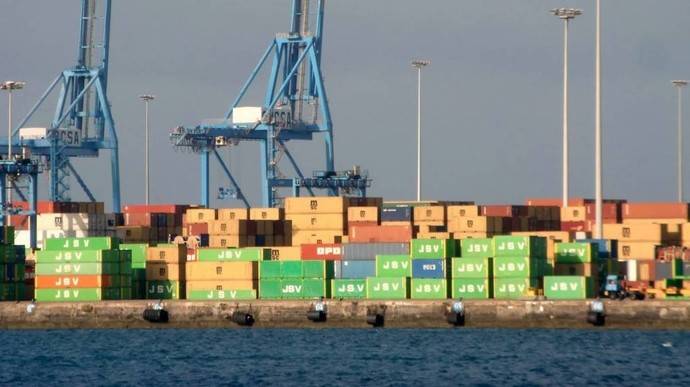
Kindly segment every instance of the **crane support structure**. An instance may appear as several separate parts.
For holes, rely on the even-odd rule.
[[[74,177],[88,198],[94,202],[95,197],[71,160],[75,158],[98,158],[100,150],[110,150],[113,211],[119,213],[121,205],[120,201],[118,143],[116,130],[107,94],[111,11],[111,0],[82,0],[79,21],[80,28],[76,66],[65,70],[60,73],[25,117],[13,130],[11,139],[0,139],[0,152],[5,153],[11,140],[13,152],[29,151],[32,157],[40,158],[50,175],[50,201],[70,201],[70,176]],[[46,122],[35,116],[37,111],[46,104],[49,98],[59,87],[58,98],[52,121]],[[26,128],[27,124],[34,126]]]
[[[371,180],[357,169],[337,174],[334,167],[333,126],[321,68],[324,10],[324,0],[293,0],[290,32],[277,34],[264,53],[222,119],[207,121],[193,128],[178,127],[172,130],[170,137],[174,146],[189,149],[200,155],[201,191],[201,204],[208,207],[210,198],[209,185],[209,171],[212,153],[231,184],[233,196],[250,206],[231,172],[231,166],[225,164],[218,152],[218,148],[237,145],[243,141],[258,141],[260,145],[260,161],[262,189],[262,205],[270,208],[279,204],[278,189],[291,187],[293,194],[299,194],[301,187],[313,195],[313,189],[326,189],[329,195],[335,195],[340,192],[355,193],[364,196]],[[316,173],[310,178],[306,178],[285,144],[292,140],[313,140],[316,134],[322,136],[325,147],[325,171]],[[272,59],[263,101],[260,106],[240,105],[261,71],[265,69],[268,59]],[[279,168],[280,161],[285,156],[297,176],[287,178]],[[309,13],[311,1],[316,1],[316,14]]]

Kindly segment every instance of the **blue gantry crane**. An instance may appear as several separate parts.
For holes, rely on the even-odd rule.
[[[113,212],[119,212],[121,206],[120,199],[118,145],[116,130],[107,95],[111,8],[111,0],[81,0],[80,26],[77,65],[61,72],[48,88],[26,116],[13,130],[11,139],[13,153],[30,152],[31,157],[39,158],[50,175],[50,201],[70,201],[70,177],[74,178],[91,202],[96,200],[89,187],[81,176],[72,162],[72,158],[98,157],[101,150],[110,150],[112,187]],[[40,127],[26,127],[27,123],[34,125],[40,121],[37,112],[59,86],[60,89],[52,121],[43,123]],[[9,143],[7,139],[0,139],[0,153],[6,154]]]
[[[262,206],[271,207],[279,204],[279,189],[291,188],[293,195],[299,195],[302,188],[314,196],[314,189],[325,189],[330,196],[343,192],[364,196],[372,181],[356,167],[348,171],[336,172],[334,166],[333,141],[333,126],[321,68],[325,0],[316,0],[316,13],[310,14],[312,0],[293,0],[290,32],[277,34],[261,58],[222,119],[209,120],[193,128],[178,127],[172,130],[170,137],[174,146],[191,150],[201,156],[201,205],[209,206],[209,166],[211,157],[216,160],[233,188],[219,188],[219,197],[235,197],[249,207],[249,202],[242,192],[228,165],[224,161],[217,149],[222,147],[235,146],[244,141],[259,141],[261,150],[260,161],[262,189]],[[313,140],[316,134],[323,136],[325,147],[325,170],[314,172],[311,177],[305,177],[286,145],[290,140]],[[262,106],[240,105],[270,57],[272,60]],[[279,165],[284,156],[295,171],[296,176],[288,177],[280,170]]]

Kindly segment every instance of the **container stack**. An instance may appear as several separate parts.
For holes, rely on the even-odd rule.
[[[120,244],[120,250],[126,251],[130,251],[132,263],[132,268],[131,272],[132,284],[131,289],[132,295],[131,299],[146,299],[146,291],[147,287],[146,282],[146,266],[149,244]]]
[[[285,199],[285,217],[292,222],[292,234],[293,244],[297,245],[319,243],[341,243],[344,236],[347,232],[347,211],[351,201],[346,197],[306,197],[302,198],[291,197]]]
[[[271,249],[253,247],[249,248],[227,249],[205,248],[199,249],[196,261],[190,261],[186,263],[186,288],[188,300],[245,300],[256,299],[258,295],[258,288],[259,272],[258,265],[262,262],[270,259]]]
[[[322,297],[330,297],[330,287],[333,276],[333,261],[317,260],[302,260],[298,261],[259,261],[259,294],[261,299],[318,299]]]
[[[554,276],[544,276],[544,296],[548,299],[584,299],[593,297],[598,291],[600,283],[608,273],[605,266],[599,266],[599,253],[597,244],[582,242],[556,244],[556,250]]]
[[[410,255],[412,266],[412,274],[410,295],[412,299],[444,299],[448,298],[448,279],[450,276],[450,258],[458,255],[458,241],[453,239],[415,239],[411,241]]]
[[[25,300],[27,295],[25,283],[26,261],[25,249],[23,245],[14,245],[14,228],[11,226],[1,226],[0,231],[0,301],[4,301]]]
[[[416,237],[420,239],[450,239],[451,235],[448,231],[446,225],[446,205],[433,203],[429,205],[421,205],[415,206],[413,211],[414,225],[418,230],[417,236]]]
[[[452,258],[451,291],[452,298],[477,299],[486,299],[493,298],[493,264],[494,248],[492,239],[484,238],[472,238],[461,241],[461,252],[460,257]]]
[[[57,302],[72,301],[93,301],[122,299],[129,296],[131,292],[131,257],[126,253],[122,253],[118,248],[118,240],[110,237],[91,237],[89,238],[54,238],[45,240],[45,249],[36,252],[35,278],[35,298],[39,301],[53,301]]]
[[[176,245],[149,247],[147,251],[146,272],[146,299],[185,299],[185,266],[187,253],[185,245]]]
[[[160,242],[165,242],[182,233],[182,218],[184,213],[188,206],[172,204],[159,204],[151,205],[136,204],[125,206],[123,210],[123,217],[124,225],[116,227],[116,234],[123,242],[130,243],[145,243],[154,244]]]
[[[494,247],[493,272],[494,280],[493,287],[495,299],[516,299],[528,296],[533,296],[540,289],[543,275],[548,272],[546,261],[546,239],[541,237],[511,236],[497,236],[493,238]]]
[[[382,221],[382,209],[377,206],[369,206],[367,207],[350,207],[348,210],[348,241],[351,243],[407,243],[414,237],[413,226],[410,220],[406,220],[406,215],[399,218],[393,215],[400,211],[395,208],[384,209],[384,214],[386,214],[386,219],[401,219],[403,220],[386,221]]]

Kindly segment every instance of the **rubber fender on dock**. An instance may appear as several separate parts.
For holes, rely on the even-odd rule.
[[[311,310],[307,312],[307,319],[314,322],[326,322],[327,320],[327,316],[326,312],[322,311]]]
[[[148,308],[144,310],[143,316],[144,320],[154,323],[167,323],[169,320],[169,315],[167,311],[163,309]]]
[[[447,314],[447,322],[452,325],[455,326],[464,326],[465,324],[465,314],[463,313],[451,312]]]
[[[587,315],[587,322],[593,325],[594,326],[604,326],[605,324],[605,317],[604,313],[599,312],[589,311]]]
[[[237,324],[241,326],[251,326],[254,324],[255,320],[252,314],[251,314],[247,312],[238,311],[234,311],[230,319]]]
[[[376,313],[374,314],[368,314],[366,320],[367,324],[371,325],[374,327],[383,327],[385,319],[384,320],[384,315],[380,313]]]

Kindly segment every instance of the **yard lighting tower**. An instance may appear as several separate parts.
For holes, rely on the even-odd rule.
[[[145,204],[148,206],[150,203],[150,188],[149,183],[150,179],[149,168],[149,102],[155,99],[154,95],[145,94],[138,97],[145,103]]]
[[[418,80],[417,95],[417,201],[421,201],[421,180],[422,182],[421,173],[421,72],[422,68],[432,63],[428,60],[413,60],[411,63],[413,67],[417,69]]]
[[[8,93],[8,150],[7,159],[10,160],[12,159],[12,111],[12,92],[15,90],[19,90],[23,89],[26,83],[21,81],[13,81],[6,81],[0,84],[0,90],[6,90]],[[11,175],[8,175],[7,180],[7,203],[11,203],[12,199],[12,191],[13,187],[12,182]],[[9,211],[6,220],[6,225],[11,225],[11,216]]]
[[[683,136],[682,135],[682,88],[688,85],[688,81],[684,80],[673,80],[672,83],[677,89],[678,116],[677,121],[677,134],[678,138],[677,140],[678,160],[678,170],[677,168],[678,176],[678,201],[681,202],[683,201],[683,173],[682,152],[683,148],[682,143]]]

